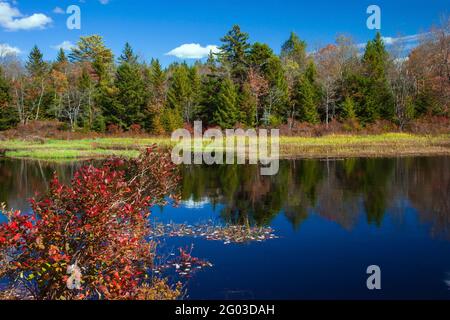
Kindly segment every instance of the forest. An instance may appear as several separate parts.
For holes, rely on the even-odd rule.
[[[60,50],[55,61],[46,61],[38,46],[33,47],[25,62],[14,56],[1,54],[0,75],[0,130],[5,130],[37,120],[56,120],[62,122],[66,130],[87,132],[91,131],[117,133],[128,131],[164,135],[184,126],[188,127],[196,120],[203,120],[204,126],[225,128],[242,127],[285,127],[289,130],[299,123],[328,126],[332,123],[338,122],[350,128],[359,128],[378,121],[388,121],[402,130],[413,120],[425,117],[438,116],[448,119],[450,96],[450,19],[446,18],[437,26],[424,33],[417,46],[410,51],[399,42],[387,47],[380,32],[364,46],[358,45],[347,35],[338,35],[335,42],[313,51],[296,33],[291,33],[278,54],[266,44],[257,42],[251,44],[249,35],[236,25],[223,37],[218,52],[211,52],[207,60],[193,63],[173,63],[165,68],[155,58],[149,62],[136,54],[128,42],[117,59],[99,34],[82,37],[70,52]]]

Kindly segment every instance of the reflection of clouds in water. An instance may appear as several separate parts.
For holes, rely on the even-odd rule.
[[[196,201],[191,198],[189,200],[181,201],[181,205],[186,208],[189,209],[201,209],[203,208],[211,202],[209,200],[206,196],[205,198],[201,198],[203,199],[199,201]]]

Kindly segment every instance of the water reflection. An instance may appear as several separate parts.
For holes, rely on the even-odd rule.
[[[182,199],[187,202],[189,208],[198,208],[210,203],[214,211],[220,204],[220,218],[226,223],[249,225],[270,225],[274,218],[281,214],[285,216],[295,230],[299,229],[311,214],[316,214],[329,221],[334,221],[347,230],[352,230],[362,214],[370,225],[381,226],[388,208],[395,213],[398,221],[402,220],[403,207],[407,205],[416,209],[421,223],[430,224],[431,235],[449,235],[450,219],[450,164],[448,157],[425,157],[421,158],[378,159],[349,159],[337,161],[317,160],[299,160],[281,161],[279,175],[271,177],[261,176],[258,166],[246,165],[210,166],[190,166],[182,168]],[[29,209],[27,199],[34,196],[35,192],[43,193],[48,186],[48,182],[55,171],[63,182],[68,182],[73,174],[82,164],[78,163],[55,164],[35,161],[0,159],[0,202],[6,202],[8,207],[23,210]]]
[[[334,221],[346,229],[351,230],[358,220],[361,214],[365,215],[368,224],[381,226],[388,207],[398,214],[397,220],[401,220],[402,209],[407,203],[416,209],[422,222],[432,224],[431,234],[448,234],[450,223],[449,197],[450,191],[450,172],[448,157],[424,158],[374,159],[349,159],[338,161],[317,160],[283,161],[278,175],[273,177],[260,176],[257,166],[192,166],[184,169],[183,192],[183,199],[201,202],[206,196],[213,205],[222,204],[221,216],[227,223],[267,225],[279,214],[284,214],[295,229],[300,228],[302,224],[313,212],[328,220]]]
[[[5,202],[9,208],[13,208],[18,210],[25,211],[29,210],[28,199],[35,196],[36,193],[41,194],[45,193],[49,185],[49,181],[55,172],[63,183],[69,183],[71,178],[76,170],[83,164],[79,163],[62,163],[62,164],[39,161],[31,161],[0,158],[0,203]]]
[[[195,255],[212,262],[214,267],[197,274],[188,287],[189,299],[222,299],[231,297],[240,298],[239,292],[247,298],[268,299],[449,299],[450,241],[450,167],[449,157],[390,159],[352,159],[337,161],[301,160],[281,162],[278,176],[263,177],[256,166],[195,166],[183,167],[182,194],[183,203],[179,208],[165,207],[163,211],[154,210],[152,218],[166,222],[197,224],[210,219],[242,225],[270,225],[279,238],[260,243],[230,244],[198,238],[166,238],[159,247],[162,252],[172,252],[175,248],[195,246]],[[28,206],[26,199],[32,196],[35,191],[44,192],[54,170],[66,183],[81,164],[50,164],[41,162],[2,159],[0,163],[0,201],[6,201],[10,207],[26,210]],[[366,287],[366,268],[372,264],[380,265],[383,271],[383,289],[381,293],[368,291]]]

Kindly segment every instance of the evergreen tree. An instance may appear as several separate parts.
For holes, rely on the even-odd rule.
[[[216,56],[213,52],[214,51],[210,51],[210,52],[207,59],[206,64],[205,64],[207,68],[208,68],[210,73],[216,73],[217,70],[216,59],[217,61]]]
[[[137,55],[135,55],[133,50],[131,46],[127,41],[124,48],[124,49],[121,55],[118,59],[121,64],[123,63],[136,64],[138,63],[138,59]]]
[[[25,66],[28,73],[28,77],[29,81],[26,82],[26,88],[24,96],[26,113],[28,113],[26,121],[31,119],[38,120],[43,115],[47,113],[53,102],[53,97],[48,89],[47,83],[49,71],[48,64],[43,59],[43,55],[37,46],[34,46],[31,51],[26,62]]]
[[[66,54],[63,49],[62,47],[58,52],[58,56],[56,58],[56,62],[60,63],[63,64],[61,63],[66,63],[68,62]]]
[[[272,114],[275,114],[282,119],[286,119],[289,112],[288,108],[289,96],[289,89],[280,58],[275,56],[268,60],[266,76],[269,81],[270,85],[269,95],[267,98],[267,103],[271,104],[272,110]]]
[[[213,116],[216,109],[216,102],[217,94],[219,91],[220,85],[220,81],[215,74],[207,74],[203,79],[201,85],[200,101],[199,106],[196,111],[196,117],[202,120],[204,124],[212,124]]]
[[[162,104],[165,99],[165,87],[166,77],[165,73],[162,68],[159,60],[152,59],[150,66],[150,75],[149,77],[150,89],[152,93],[152,98],[154,101],[154,103]]]
[[[238,25],[234,25],[232,29],[221,39],[222,45],[220,48],[219,59],[222,64],[230,68],[231,74],[234,80],[241,84],[245,81],[246,76],[248,67],[248,57],[250,49],[250,44],[248,43],[249,35],[241,31],[240,27]]]
[[[45,74],[47,70],[47,65],[44,61],[43,59],[43,55],[37,46],[34,46],[31,51],[28,57],[28,59],[26,63],[26,68],[29,73],[32,77],[43,77]]]
[[[170,83],[167,95],[167,104],[170,109],[174,112],[180,115],[185,122],[190,122],[193,113],[192,96],[192,89],[191,85],[189,67],[185,64],[180,64],[182,65],[172,66],[173,74]]]
[[[56,58],[57,63],[62,64],[66,64],[68,61],[67,57],[63,49],[61,47],[58,52],[57,59]]]
[[[200,92],[202,88],[201,79],[200,74],[199,76],[198,66],[194,65],[189,70],[189,78],[191,86],[189,100],[190,98],[190,103],[192,106],[192,112],[194,117],[198,114],[198,110],[201,109],[200,104],[201,96],[201,92]]]
[[[363,59],[363,64],[365,68],[365,76],[367,80],[361,90],[364,95],[365,101],[361,106],[362,108],[358,115],[362,118],[363,122],[371,122],[381,118],[388,119],[392,119],[394,112],[394,107],[393,98],[388,85],[386,73],[388,61],[388,54],[386,50],[380,33],[377,34],[374,40],[368,42],[366,48]]]
[[[306,75],[301,75],[298,79],[295,86],[295,94],[294,92],[296,109],[298,110],[299,120],[307,122],[313,124],[319,123],[319,116],[317,108],[315,101],[315,96],[314,87],[311,83],[309,79]]]
[[[17,115],[15,109],[11,104],[10,88],[10,84],[8,80],[4,76],[2,68],[0,66],[0,130],[4,130],[9,129],[15,126],[18,122]]]
[[[146,123],[145,127],[150,131],[151,131],[155,134],[163,134],[165,130],[163,125],[163,121],[162,117],[165,105],[166,96],[165,89],[166,76],[158,60],[152,59],[149,70],[148,78],[148,82],[149,86],[147,90],[148,90],[150,96],[148,105],[146,111]]]
[[[348,120],[352,120],[356,118],[355,108],[355,104],[353,99],[350,97],[346,97],[342,105],[342,118]]]
[[[239,97],[239,108],[242,113],[242,122],[246,125],[253,128],[256,124],[256,120],[255,116],[256,114],[257,102],[254,95],[248,82],[243,85],[241,93]]]
[[[225,129],[228,128],[233,128],[236,123],[240,121],[241,116],[238,107],[238,98],[237,94],[236,89],[231,79],[227,78],[221,82],[219,91],[217,96],[216,103],[216,109],[213,116],[214,123]]]
[[[61,48],[58,52],[56,60],[52,65],[52,71],[55,70],[61,73],[66,77],[68,76],[68,72],[69,62],[67,57],[63,49]]]
[[[135,56],[133,54],[131,47],[127,44],[120,59],[121,63],[117,69],[117,72],[115,85],[117,89],[117,103],[119,106],[118,110],[124,112],[116,116],[120,118],[127,128],[134,124],[138,124],[144,127],[144,111],[146,100],[146,92],[143,78],[140,67],[136,62]]]
[[[61,48],[58,52],[56,60],[53,64],[53,70],[57,70],[57,71],[62,73],[66,75],[67,74],[69,62],[67,57],[63,49]]]
[[[89,70],[89,75],[94,83],[94,92],[93,101],[90,106],[90,118],[94,115],[107,125],[113,124],[123,127],[127,126],[123,118],[124,113],[123,106],[117,98],[117,90],[114,86],[113,68],[114,64],[114,60],[112,51],[106,47],[102,37],[98,35],[82,36],[78,42],[76,47],[72,48],[69,58],[71,62],[84,64]],[[97,127],[101,129],[104,125],[100,123]]]
[[[91,36],[82,36],[78,42],[76,47],[74,47],[69,55],[69,59],[74,62],[87,62],[91,64],[98,78],[99,85],[104,87],[99,91],[107,94],[111,88],[107,88],[104,86],[110,86],[112,81],[111,75],[114,61],[111,49],[107,48],[105,45],[102,37],[98,35],[93,35]]]
[[[261,44],[263,43],[255,42],[251,47],[251,49],[249,53],[249,61],[252,65],[255,68],[259,70],[265,70],[269,60],[274,56],[273,50],[266,44]]]
[[[312,59],[308,61],[305,71],[305,76],[308,81],[312,86],[313,88],[313,92],[314,102],[317,106],[320,104],[322,93],[322,88],[320,84],[318,83],[317,78],[318,74],[317,72],[317,68],[313,60]]]
[[[301,40],[293,31],[289,38],[282,46],[281,55],[281,59],[286,63],[292,63],[296,65],[301,71],[306,65],[306,42]]]
[[[268,81],[269,87],[268,94],[263,99],[263,105],[265,105],[265,112],[267,116],[271,116],[275,115],[278,117],[284,117],[287,113],[287,107],[289,95],[286,79],[284,72],[282,63],[279,57],[275,55],[270,47],[265,44],[255,43],[252,47],[250,55],[250,60],[253,68],[257,70]],[[241,94],[244,94],[243,89]]]
[[[189,72],[186,64],[178,65],[180,64],[174,64],[169,67],[169,72],[172,72],[172,76],[169,82],[169,87],[167,92],[166,105],[162,113],[162,123],[166,132],[169,133],[177,129],[182,128],[185,120],[184,116],[190,116],[187,104],[190,93]]]

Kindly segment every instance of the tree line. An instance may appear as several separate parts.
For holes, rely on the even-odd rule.
[[[406,48],[402,47],[400,41],[387,49],[380,32],[362,49],[352,41],[351,36],[339,35],[335,43],[311,52],[307,52],[307,44],[293,32],[283,45],[279,56],[266,44],[249,42],[249,36],[237,24],[223,37],[218,52],[211,52],[207,60],[193,63],[173,63],[164,69],[156,58],[146,62],[136,55],[130,44],[126,43],[121,55],[116,59],[99,35],[81,37],[76,46],[67,53],[61,49],[55,61],[45,61],[42,52],[35,45],[25,62],[11,56],[2,55],[0,70],[0,131],[35,120],[60,120],[72,130],[99,131],[143,130],[155,134],[165,134],[201,119],[205,125],[224,128],[266,126],[278,127],[286,123],[290,128],[298,122],[327,125],[334,120],[363,126],[378,120],[393,121],[402,128],[414,119],[426,115],[439,115],[448,116],[450,95],[450,19],[446,19],[441,25],[424,34],[418,46],[405,55]]]

